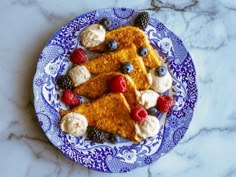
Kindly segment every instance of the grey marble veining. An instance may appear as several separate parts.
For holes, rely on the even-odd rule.
[[[60,0],[55,1],[33,0],[1,0],[0,5],[0,56],[1,60],[0,69],[0,108],[1,112],[0,123],[0,176],[9,177],[66,176],[70,177],[77,176],[91,177],[111,176],[173,177],[196,177],[200,176],[215,177],[236,177],[236,157],[235,153],[236,141],[236,97],[234,93],[236,89],[235,79],[236,71],[236,63],[234,53],[236,49],[236,1],[232,0],[144,0],[134,1],[110,0],[94,1],[90,0],[84,1],[72,0],[68,1]],[[33,106],[32,82],[38,57],[48,39],[61,27],[73,18],[83,13],[100,8],[109,8],[118,6],[146,10],[155,18],[159,20],[180,37],[191,54],[197,71],[197,79],[199,91],[199,96],[193,120],[184,138],[176,148],[156,162],[147,167],[139,168],[129,173],[123,174],[106,174],[89,170],[68,160],[57,150],[51,145],[38,125]]]

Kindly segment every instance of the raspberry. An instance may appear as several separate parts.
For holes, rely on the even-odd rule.
[[[72,87],[72,81],[70,77],[66,75],[64,75],[60,76],[57,80],[57,83],[59,87],[59,88],[67,90],[65,89],[71,89]]]
[[[131,115],[133,119],[137,122],[142,122],[146,119],[148,114],[144,107],[140,106],[137,106],[137,107],[133,109]]]
[[[76,95],[77,94],[75,94],[70,90],[65,90],[61,98],[61,101],[67,105],[71,106],[75,106],[80,104],[79,100]]]
[[[87,131],[87,135],[88,139],[90,139],[92,141],[99,143],[104,143],[106,139],[106,133],[103,131],[95,127],[88,127]]]
[[[134,25],[136,26],[143,30],[146,30],[144,29],[148,26],[149,20],[149,14],[146,12],[142,12],[135,18]]]
[[[169,96],[161,96],[159,97],[158,98],[157,103],[157,107],[160,112],[168,112],[172,106],[173,105],[173,101],[171,97]]]
[[[82,48],[79,48],[75,49],[75,51],[71,54],[70,59],[70,61],[74,64],[80,64],[86,61],[87,59],[87,57],[85,52]]]
[[[109,87],[112,92],[117,93],[124,93],[126,90],[126,78],[121,75],[114,77],[111,81]]]

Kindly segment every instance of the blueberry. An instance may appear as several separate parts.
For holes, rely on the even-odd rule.
[[[100,19],[102,20],[98,23],[100,24],[106,29],[110,29],[108,28],[112,25],[112,21],[108,18],[104,17],[106,18]]]
[[[164,66],[160,66],[155,69],[155,74],[160,77],[161,77],[165,76],[167,72],[167,68]]]
[[[117,135],[113,134],[114,133],[109,133],[107,138],[109,142],[114,143],[115,143],[119,140],[118,139]]]
[[[148,52],[147,48],[145,47],[140,47],[138,50],[138,54],[141,56],[146,56]]]
[[[120,71],[124,74],[129,74],[133,71],[133,67],[132,63],[128,62],[125,62],[121,64]]]
[[[109,40],[106,44],[106,49],[109,51],[113,51],[117,49],[118,45],[117,41],[115,40]]]
[[[156,107],[151,107],[153,108],[149,108],[148,111],[147,109],[148,115],[156,116],[158,112],[158,111]]]

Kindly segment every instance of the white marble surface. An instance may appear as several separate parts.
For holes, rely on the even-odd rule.
[[[48,176],[71,177],[78,176],[89,177],[110,176],[123,177],[127,176],[169,177],[197,177],[201,176],[214,177],[236,177],[236,108],[235,104],[236,98],[235,92],[236,88],[235,78],[236,72],[236,59],[234,53],[236,49],[236,0],[141,0],[137,1],[111,0],[102,0],[98,1],[88,0],[84,1],[80,0],[52,0],[48,1],[42,0],[1,0],[0,5],[0,101],[0,177],[44,177]],[[32,81],[38,56],[47,41],[55,31],[79,14],[104,7],[119,7],[129,7],[139,9],[148,9],[151,15],[164,23],[182,39],[192,56],[196,67],[199,92],[199,97],[193,121],[183,140],[175,149],[150,166],[140,168],[125,174],[105,174],[89,170],[68,160],[48,142],[37,122],[32,102]]]

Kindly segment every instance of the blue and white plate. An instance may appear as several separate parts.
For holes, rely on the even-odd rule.
[[[86,27],[97,22],[104,17],[108,17],[113,20],[112,28],[133,24],[133,21],[139,12],[132,9],[124,8],[114,8],[112,9],[103,9],[87,13],[79,16],[64,26],[56,33],[52,37],[43,50],[39,58],[33,84],[35,108],[40,125],[51,143],[55,146],[68,158],[84,166],[94,170],[105,172],[127,172],[142,166],[148,165],[155,161],[175,147],[183,137],[193,117],[194,107],[197,100],[197,94],[196,75],[194,65],[190,55],[179,38],[172,32],[167,29],[162,23],[155,19],[151,19],[148,27],[145,32],[154,48],[164,56],[165,62],[173,78],[173,86],[166,94],[171,95],[174,99],[175,103],[173,109],[167,114],[159,114],[158,118],[161,122],[162,126],[159,132],[155,138],[145,140],[138,144],[128,141],[122,140],[115,144],[106,143],[104,144],[97,144],[90,141],[83,137],[76,137],[67,135],[60,130],[58,124],[60,120],[59,109],[65,108],[60,101],[60,93],[56,83],[56,78],[62,74],[66,74],[71,65],[68,58],[75,48],[80,46],[78,38],[81,31]]]

